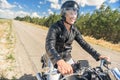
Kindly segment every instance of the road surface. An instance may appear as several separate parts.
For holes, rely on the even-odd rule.
[[[13,21],[13,25],[16,35],[17,40],[16,41],[16,61],[19,72],[18,75],[19,73],[19,79],[22,80],[34,80],[34,75],[35,77],[36,73],[41,71],[41,67],[40,58],[45,52],[45,40],[47,32],[47,30],[45,30],[35,27],[31,25],[26,24],[22,22],[17,21]],[[89,60],[89,64],[94,67],[99,65],[99,62],[97,62],[85,51],[80,47],[79,46],[75,41],[72,46],[73,46],[72,54],[74,59],[76,60],[81,59],[85,59]],[[119,61],[120,57],[120,52],[114,51],[107,48],[102,47],[98,45],[89,44],[93,47],[100,53],[106,55],[110,57],[112,62],[113,62],[112,66],[116,65],[114,66],[116,67],[120,67],[120,59]]]

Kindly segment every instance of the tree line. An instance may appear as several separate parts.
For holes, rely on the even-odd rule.
[[[97,39],[103,39],[110,42],[115,43],[119,43],[120,41],[120,6],[118,9],[112,10],[109,6],[105,7],[103,4],[99,10],[95,10],[92,14],[88,13],[84,14],[80,14],[78,19],[75,24],[76,26],[80,31],[83,35],[88,36],[89,36],[93,37]],[[15,20],[26,21],[32,23],[33,23],[44,26],[49,27],[58,20],[61,19],[61,16],[55,13],[48,16],[49,17],[35,18],[31,18],[30,16],[26,16],[21,18],[22,17],[16,17]]]

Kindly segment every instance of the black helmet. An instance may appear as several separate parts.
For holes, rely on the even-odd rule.
[[[67,9],[70,8],[77,9],[77,17],[79,14],[79,5],[74,1],[67,1],[64,3],[63,4],[61,7],[61,13],[62,19],[64,17],[65,19],[65,14]]]

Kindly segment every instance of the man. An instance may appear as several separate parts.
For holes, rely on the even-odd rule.
[[[51,70],[56,69],[58,69],[60,73],[64,75],[67,74],[72,74],[73,72],[73,70],[70,64],[72,64],[75,62],[72,59],[70,52],[71,52],[72,48],[71,43],[72,45],[73,40],[76,40],[81,47],[89,53],[92,57],[96,59],[96,61],[100,60],[102,58],[108,59],[108,57],[101,56],[96,50],[95,50],[83,39],[81,34],[74,25],[74,24],[76,21],[79,15],[79,5],[74,1],[66,1],[61,7],[61,12],[62,20],[60,20],[53,24],[49,29],[46,39],[46,51],[49,58],[50,59],[49,64],[53,65],[52,66],[52,69],[50,65]],[[49,77],[50,79],[51,80],[58,80],[59,78],[59,74],[55,76],[53,76],[53,75]]]

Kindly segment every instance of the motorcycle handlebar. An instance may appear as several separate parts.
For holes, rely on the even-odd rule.
[[[101,69],[103,65],[105,67],[108,69],[109,69],[108,66],[108,65],[112,63],[110,62],[105,59],[101,59],[100,65]]]
[[[78,71],[82,70],[84,68],[89,68],[90,67],[87,60],[81,61],[81,60],[76,63],[71,65],[73,69],[73,72],[76,73]],[[108,68],[109,70],[108,65],[112,63],[110,62],[109,62],[105,59],[101,59],[100,65],[101,69],[103,66],[107,68],[107,70]],[[51,72],[49,73],[51,74],[55,74],[60,73],[58,69],[54,70]]]

